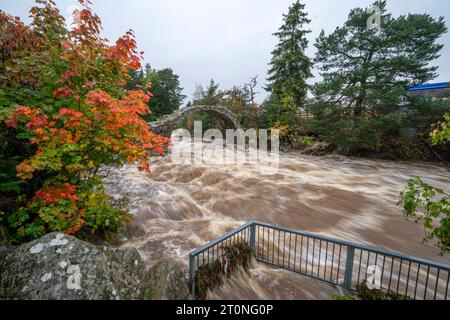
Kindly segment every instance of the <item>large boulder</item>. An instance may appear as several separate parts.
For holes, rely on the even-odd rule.
[[[189,293],[188,282],[186,278],[186,273],[182,265],[179,264],[172,259],[164,259],[151,268],[147,274],[145,282],[146,284],[144,294],[144,299],[149,300],[187,300],[189,297]]]
[[[59,233],[50,233],[39,239],[23,245],[19,247],[0,260],[0,299],[66,299],[70,300],[93,299],[97,300],[122,299],[142,299],[144,290],[145,268],[141,257],[135,248],[115,249],[104,246],[97,246],[81,241],[74,237]]]
[[[328,154],[334,151],[335,150],[335,146],[331,144],[325,142],[319,141],[320,142],[316,142],[302,151],[302,154],[317,156],[323,156]]]

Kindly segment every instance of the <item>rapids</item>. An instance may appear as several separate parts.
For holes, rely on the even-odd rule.
[[[184,165],[173,162],[169,156],[153,160],[151,174],[138,171],[137,167],[129,165],[111,172],[107,180],[107,190],[114,198],[128,193],[130,201],[129,207],[133,217],[133,226],[141,225],[145,231],[145,237],[133,237],[132,225],[120,246],[134,246],[139,250],[147,265],[151,265],[164,257],[172,257],[187,265],[189,252],[250,220],[255,220],[383,248],[399,251],[413,256],[450,263],[450,256],[441,257],[433,244],[423,244],[424,228],[412,221],[406,221],[398,204],[399,195],[408,179],[416,176],[423,177],[426,182],[450,192],[450,169],[444,166],[425,163],[398,162],[352,158],[334,155],[319,157],[302,156],[295,153],[281,153],[278,172],[273,175],[265,175],[254,166],[246,164],[236,165]],[[252,299],[297,299],[326,298],[337,293],[335,289],[282,270],[276,270],[260,265],[255,265],[248,275],[239,274],[219,289],[209,295],[211,299],[243,298]]]

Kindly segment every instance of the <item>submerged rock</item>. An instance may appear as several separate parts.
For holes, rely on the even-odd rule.
[[[324,142],[315,142],[315,143],[308,147],[302,151],[302,154],[317,156],[323,156],[332,152],[335,150],[335,146],[331,144]]]
[[[0,260],[0,299],[66,299],[70,300],[93,299],[107,300],[112,299],[141,299],[143,295],[143,280],[145,276],[144,262],[135,248],[118,249],[96,246],[82,241],[74,237],[59,233],[50,233],[37,240],[20,246]]]
[[[185,273],[182,266],[172,259],[164,259],[151,268],[147,274],[145,281],[146,284],[144,294],[144,299],[149,300],[185,300],[189,298],[189,293],[188,282],[185,276]]]

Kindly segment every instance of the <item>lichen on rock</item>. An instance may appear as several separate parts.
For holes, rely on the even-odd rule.
[[[59,233],[50,233],[37,240],[23,245],[7,255],[0,262],[0,299],[67,299],[71,300],[88,299],[141,299],[143,295],[142,280],[145,275],[145,268],[141,257],[135,248],[117,249],[106,247],[106,249],[84,242],[74,237]]]

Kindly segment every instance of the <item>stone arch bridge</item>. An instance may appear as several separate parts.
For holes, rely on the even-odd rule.
[[[230,129],[242,129],[242,127],[238,120],[236,116],[233,112],[226,108],[221,106],[203,106],[198,105],[194,106],[182,108],[169,115],[165,116],[159,120],[155,121],[149,123],[149,127],[151,131],[160,135],[166,136],[170,136],[172,132],[176,129],[183,119],[188,116],[198,112],[204,112],[209,114],[222,122],[225,128]]]

